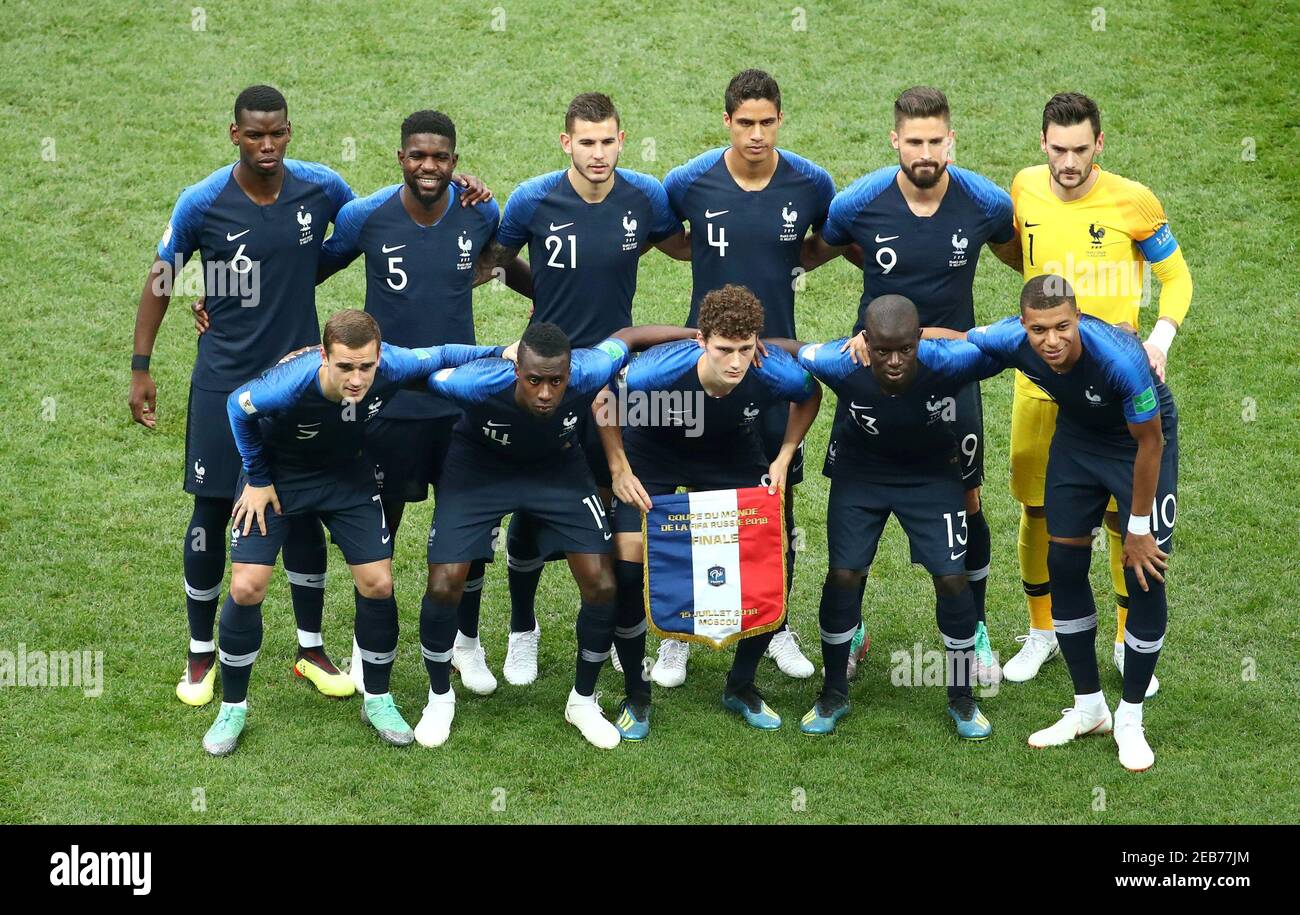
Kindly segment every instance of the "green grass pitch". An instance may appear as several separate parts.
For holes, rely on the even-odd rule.
[[[429,10],[396,3],[6,3],[0,6],[0,153],[4,175],[0,281],[6,386],[0,440],[0,651],[103,651],[104,691],[14,686],[0,689],[0,822],[644,822],[831,823],[854,822],[1295,822],[1300,813],[1294,781],[1297,609],[1297,361],[1295,97],[1288,60],[1300,59],[1297,6],[1236,2],[1079,4],[1024,2],[631,4],[580,10],[547,0],[454,1]],[[945,88],[953,105],[958,161],[1007,186],[1017,169],[1037,162],[1040,109],[1052,92],[1076,88],[1100,100],[1107,138],[1103,166],[1149,185],[1164,203],[1197,285],[1190,315],[1171,352],[1170,382],[1182,412],[1180,520],[1160,692],[1145,714],[1158,764],[1143,776],[1123,772],[1108,739],[1047,753],[1029,750],[1024,737],[1056,718],[1071,692],[1063,662],[981,704],[995,727],[985,745],[961,745],[944,713],[943,689],[891,686],[891,652],[938,647],[931,587],[891,524],[866,595],[872,653],[852,692],[854,711],[831,739],[802,737],[797,720],[815,698],[819,681],[788,681],[765,660],[759,682],[787,722],[778,733],[751,732],[719,707],[728,655],[694,651],[686,687],[658,692],[651,740],[603,754],[589,747],[561,717],[572,674],[575,589],[560,565],[547,570],[539,600],[543,640],[540,681],[481,699],[461,691],[452,739],[441,751],[385,748],[359,720],[357,700],[328,701],[289,675],[295,634],[282,574],[265,601],[266,640],[251,683],[250,726],[235,756],[209,760],[199,743],[217,708],[186,709],[172,695],[186,645],[179,543],[190,506],[180,487],[186,393],[195,340],[184,298],[173,304],[153,357],[161,405],[156,433],[131,424],[126,402],[130,340],[139,288],[178,191],[233,158],[225,130],[237,90],[264,81],[285,91],[296,133],[289,154],[335,166],[360,194],[397,180],[398,123],[413,109],[438,106],[457,121],[462,168],[488,180],[502,202],[522,179],[561,166],[562,109],[577,91],[606,90],[620,107],[628,139],[621,165],[658,175],[727,138],[720,121],[725,81],[746,66],[766,67],[781,81],[787,117],[780,143],[830,169],[838,187],[889,161],[890,104],[899,91],[918,82]],[[995,547],[988,608],[994,647],[1007,658],[1027,625],[1015,554],[1016,513],[1006,483],[1011,377],[984,384],[989,442],[985,499]],[[818,474],[833,406],[830,397],[809,441],[810,476],[797,495],[806,541],[796,575],[790,619],[815,661],[827,482]],[[428,689],[416,637],[428,503],[409,510],[394,562],[403,630],[392,688],[413,723]],[[861,279],[840,260],[811,273],[797,304],[801,337],[822,340],[848,331]],[[681,322],[687,310],[690,270],[654,251],[641,264],[637,320]],[[483,288],[475,302],[480,341],[514,340],[525,322],[523,299]],[[341,556],[332,550],[325,637],[336,657],[348,654],[353,600]],[[481,628],[491,664],[499,672],[509,622],[504,561],[489,571]],[[981,320],[1011,312],[1018,278],[985,253],[975,292]],[[363,272],[355,266],[319,290],[320,315],[363,303]],[[1105,648],[1114,625],[1103,553],[1093,568]],[[622,683],[608,668],[601,678],[608,712]],[[1102,682],[1115,702],[1120,682],[1107,663]]]

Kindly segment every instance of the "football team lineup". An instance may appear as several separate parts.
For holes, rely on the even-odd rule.
[[[1044,162],[1023,168],[1007,190],[950,160],[954,133],[944,92],[917,85],[895,99],[890,143],[899,159],[837,190],[828,171],[776,143],[783,120],[780,87],[764,70],[743,70],[722,92],[730,145],[703,153],[659,179],[618,165],[625,138],[615,104],[600,92],[576,95],[564,115],[560,143],[569,166],[523,182],[500,207],[482,180],[457,172],[456,127],[445,113],[421,109],[401,122],[397,183],[361,197],[329,166],[290,158],[289,102],[272,86],[252,85],[237,97],[228,136],[239,157],[181,192],[145,282],[136,317],[129,403],[135,421],[154,428],[157,396],[149,365],[163,317],[191,256],[201,257],[204,297],[193,309],[199,336],[185,429],[185,491],[194,499],[182,557],[189,649],[175,695],[190,707],[222,700],[201,744],[214,757],[233,753],[246,731],[250,675],[263,643],[262,605],[281,552],[299,640],[294,670],[328,697],[362,696],[359,715],[387,744],[455,748],[453,669],[466,690],[485,696],[498,688],[477,635],[485,570],[509,514],[506,554],[512,622],[502,676],[517,687],[539,679],[536,592],[547,562],[565,559],[579,593],[572,683],[563,716],[595,748],[650,737],[653,691],[684,684],[691,638],[662,638],[650,664],[646,561],[653,539],[683,532],[708,578],[681,619],[721,620],[703,594],[742,594],[738,566],[749,528],[785,517],[779,542],[767,537],[778,603],[792,582],[805,442],[828,386],[837,397],[823,473],[830,481],[818,622],[824,681],[798,729],[809,736],[834,733],[851,710],[850,682],[870,643],[861,617],[867,578],[888,519],[896,517],[933,585],[949,717],[959,739],[982,742],[994,733],[976,691],[1033,679],[1058,654],[1068,668],[1074,702],[1057,721],[1016,739],[1042,749],[1111,733],[1123,768],[1143,772],[1156,760],[1143,722],[1169,617],[1165,581],[1177,513],[1178,411],[1164,380],[1168,354],[1192,301],[1192,277],[1157,196],[1095,163],[1104,141],[1098,104],[1077,92],[1047,99],[1039,133]],[[1003,664],[991,645],[984,603],[994,550],[981,499],[986,459],[981,380],[1014,370],[1009,463],[1019,514],[1018,561],[1030,626],[1018,653]],[[418,641],[430,688],[417,724],[406,722],[389,688],[400,639],[392,566],[393,546],[407,509],[433,492]],[[759,660],[770,656],[785,677],[811,678],[815,671],[786,622],[738,634],[721,702],[747,726],[774,731],[784,723],[757,686]],[[862,272],[862,295],[837,340],[806,342],[796,332],[796,298],[806,273],[841,257]],[[685,326],[634,322],[638,261],[652,249],[691,266],[692,291]],[[342,671],[326,653],[322,625],[329,532],[356,584],[351,668]],[[1122,698],[1111,712],[1098,673],[1099,614],[1088,577],[1096,531],[1106,542],[1117,626],[1110,660],[1123,676]],[[531,321],[508,347],[476,343],[473,289],[498,283],[529,302]],[[982,247],[1023,278],[1018,314],[976,327],[973,287]],[[647,531],[645,518],[657,497],[755,488],[780,500],[770,515],[753,506],[674,513]],[[343,308],[318,325],[315,287],[364,257],[365,309]],[[622,673],[625,696],[611,721],[600,708],[595,685],[606,660]],[[1143,339],[1138,323],[1149,271],[1159,280],[1158,317]],[[682,588],[692,590],[691,553],[681,561]]]

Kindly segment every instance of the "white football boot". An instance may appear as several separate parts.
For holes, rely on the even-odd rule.
[[[513,685],[527,685],[534,682],[538,675],[538,654],[540,639],[540,626],[535,624],[534,630],[525,632],[510,632],[509,637],[507,654],[503,667],[503,674],[507,682]]]
[[[1054,724],[1031,734],[1028,740],[1029,747],[1042,748],[1063,745],[1080,737],[1111,733],[1113,724],[1111,714],[1103,699],[1100,704],[1081,708],[1076,701],[1076,706],[1063,710],[1061,719]]]
[[[621,735],[617,727],[605,717],[599,704],[599,693],[584,698],[571,689],[565,709],[565,719],[578,728],[586,740],[594,746],[601,749],[612,749],[621,742]]]
[[[1042,665],[1059,654],[1059,645],[1054,632],[1050,633],[1035,629],[1031,629],[1027,636],[1017,636],[1016,640],[1024,645],[1017,654],[1002,667],[1002,673],[1006,680],[1013,682],[1025,682],[1034,678],[1038,673]]]
[[[815,673],[815,666],[802,653],[797,633],[788,628],[775,633],[765,653],[766,657],[774,658],[780,671],[793,679],[807,679]]]
[[[1154,763],[1155,755],[1145,737],[1141,704],[1134,705],[1121,701],[1114,714],[1114,736],[1118,749],[1120,763],[1129,771],[1140,772],[1150,768]]]
[[[439,695],[430,691],[428,702],[414,731],[415,740],[424,747],[438,747],[447,741],[455,711],[455,694],[453,688],[449,688],[446,694]]]
[[[689,655],[689,644],[675,639],[665,639],[660,642],[658,650],[658,658],[651,672],[651,679],[657,685],[667,688],[679,687],[685,682],[687,662]]]
[[[497,680],[487,666],[485,652],[478,639],[468,639],[458,632],[453,646],[451,664],[460,674],[464,686],[472,692],[484,696],[492,694],[497,689]]]

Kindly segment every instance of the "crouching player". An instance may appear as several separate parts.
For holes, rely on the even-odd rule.
[[[594,399],[627,363],[629,351],[684,337],[690,332],[677,326],[626,327],[594,347],[572,350],[568,338],[554,323],[531,323],[518,345],[517,366],[504,359],[484,359],[432,376],[429,388],[462,408],[443,467],[428,545],[428,584],[420,615],[420,644],[430,679],[429,699],[414,736],[424,746],[439,746],[448,739],[456,701],[449,680],[458,608],[471,562],[490,558],[504,515],[526,511],[537,526],[541,555],[563,552],[582,596],[576,626],[578,649],[574,686],[566,703],[565,716],[592,745],[609,750],[620,742],[619,730],[603,716],[594,691],[600,669],[610,654],[615,624],[615,584],[606,514],[582,450],[580,433],[584,414],[591,412]]]
[[[848,416],[837,444],[827,515],[829,566],[819,610],[825,679],[822,693],[800,724],[804,734],[827,734],[848,711],[848,663],[852,641],[861,621],[862,582],[873,560],[886,522],[893,513],[909,537],[912,558],[934,577],[937,622],[947,652],[948,709],[961,739],[984,740],[992,728],[973,700],[970,671],[976,642],[977,610],[964,563],[970,535],[954,417],[957,400],[967,385],[1000,372],[1004,366],[971,346],[950,340],[922,340],[916,306],[904,296],[889,294],[871,300],[860,317],[871,365],[859,366],[843,348],[845,340],[803,346],[797,351],[801,365],[835,390]]]
[[[392,589],[391,542],[371,467],[362,456],[364,430],[401,386],[421,382],[440,369],[501,352],[500,348],[459,345],[409,349],[381,344],[378,324],[365,312],[344,309],[325,322],[322,347],[301,351],[230,394],[226,409],[243,465],[232,527],[230,591],[220,619],[220,658],[223,700],[218,717],[204,737],[204,748],[215,757],[235,750],[247,719],[247,694],[251,670],[263,640],[261,605],[278,556],[294,516],[318,515],[345,556],[356,586],[356,633],[363,655],[365,695],[361,715],[391,745],[410,744],[413,731],[398,712],[388,688],[397,641],[398,615]]]
[[[1143,731],[1143,701],[1163,643],[1167,621],[1167,599],[1164,578],[1175,520],[1178,452],[1176,407],[1166,385],[1153,379],[1145,350],[1135,335],[1080,312],[1069,282],[1059,276],[1041,275],[1031,278],[1021,290],[1020,315],[968,333],[969,341],[986,354],[1016,368],[1057,402],[1059,415],[1048,458],[1045,495],[1053,626],[1074,685],[1075,703],[1057,723],[1028,737],[1032,747],[1058,746],[1084,735],[1114,732],[1120,763],[1132,772],[1146,770],[1155,760]],[[1088,577],[1091,554],[1091,532],[1100,525],[1108,502],[1112,495],[1128,525],[1123,544],[1124,576],[1130,598],[1124,641],[1123,697],[1112,717],[1101,688],[1096,655],[1097,613]]]
[[[629,404],[626,415],[648,415],[651,424],[630,425],[621,437],[617,425],[600,425],[613,482],[618,613],[614,644],[620,656],[627,694],[616,725],[625,739],[642,740],[649,734],[650,683],[642,674],[646,631],[642,513],[650,509],[653,497],[676,492],[679,485],[697,490],[768,486],[771,493],[785,488],[791,464],[820,407],[820,387],[786,352],[773,348],[755,365],[755,352],[764,322],[763,306],[746,287],[731,285],[707,293],[700,302],[696,337],[655,347],[631,363],[617,388],[622,399],[645,398],[649,408],[638,412]],[[754,685],[757,667],[775,634],[771,632],[739,640],[723,696],[724,707],[741,714],[749,725],[762,729],[778,729],[782,721]],[[770,463],[764,457],[761,414],[790,403],[782,447]]]

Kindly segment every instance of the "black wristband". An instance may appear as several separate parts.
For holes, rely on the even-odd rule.
[[[133,354],[131,361],[131,371],[148,371],[151,357],[147,355]]]

